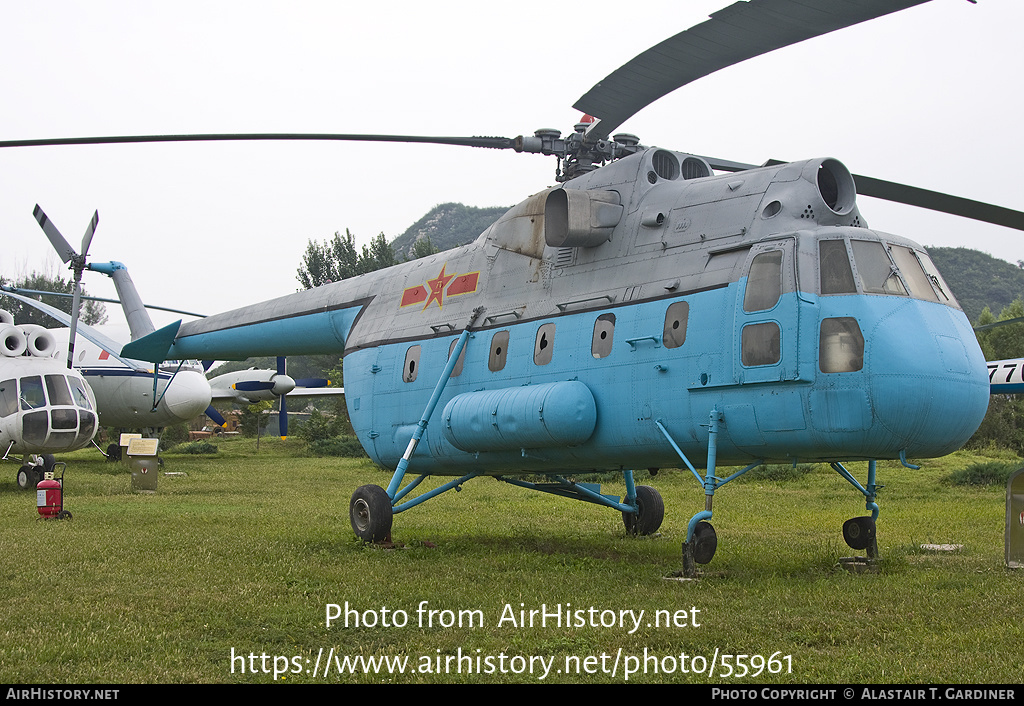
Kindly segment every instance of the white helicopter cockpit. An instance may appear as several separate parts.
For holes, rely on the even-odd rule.
[[[52,454],[80,449],[90,443],[98,429],[95,397],[83,377],[76,371],[67,369],[53,356],[57,351],[54,338],[47,329],[32,325],[15,325],[11,313],[0,309],[0,433],[0,450],[5,461],[15,454],[22,457],[16,483],[23,489],[32,489],[53,466],[55,460]]]

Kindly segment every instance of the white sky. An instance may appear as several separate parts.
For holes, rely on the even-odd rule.
[[[580,116],[570,106],[596,82],[647,47],[703,20],[730,0],[562,1],[383,3],[313,1],[21,2],[0,1],[0,139],[129,134],[224,132],[328,132],[509,136],[551,126],[567,133]],[[510,205],[553,183],[554,158],[470,148],[387,144],[263,142],[50,147],[0,150],[0,273],[9,276],[60,265],[31,214],[38,202],[76,249],[94,209],[101,217],[90,259],[124,261],[146,302],[211,313],[296,291],[295,273],[307,242],[350,228],[361,245],[380,232],[393,239],[438,202],[456,201],[475,206]],[[833,156],[853,171],[1024,210],[1021,137],[1024,4],[1018,0],[934,0],[927,4],[764,56],[699,80],[652,105],[621,127],[650,145],[747,162]],[[926,245],[975,247],[1012,262],[1024,258],[1024,233],[863,198],[860,208],[871,227],[906,236]],[[113,286],[102,275],[86,273],[85,286],[94,294],[113,297]]]

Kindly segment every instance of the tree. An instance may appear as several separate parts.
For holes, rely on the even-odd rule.
[[[991,395],[988,410],[980,427],[968,443],[968,447],[977,448],[993,445],[1011,449],[1019,455],[1024,454],[1024,395]],[[983,353],[987,361],[1011,359],[1024,357],[1024,321],[975,332]],[[997,319],[987,306],[979,317],[979,326],[1024,317],[1024,300],[1018,298],[1002,309]]]
[[[438,253],[441,250],[432,244],[431,238],[428,236],[416,240],[410,251],[410,255],[407,261],[410,261]]]
[[[24,275],[14,282],[9,282],[0,277],[0,283],[9,284],[16,288],[53,292],[57,295],[29,295],[53,307],[70,314],[73,300],[70,296],[55,296],[60,294],[71,295],[74,289],[73,281],[65,279],[56,273],[45,273],[34,271],[30,274]],[[3,307],[13,315],[17,324],[37,324],[51,329],[56,324],[52,318],[29,305],[9,297],[4,297]],[[80,322],[86,325],[99,325],[107,322],[106,306],[96,301],[83,299],[81,303]]]
[[[321,242],[310,240],[303,258],[303,264],[297,271],[297,278],[304,289],[309,289],[394,265],[398,262],[393,249],[388,243],[382,232],[359,252],[355,246],[355,237],[347,228],[344,238],[336,231],[332,239]]]

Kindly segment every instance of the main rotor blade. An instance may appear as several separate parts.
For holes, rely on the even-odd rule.
[[[1024,212],[965,198],[862,175],[853,174],[857,195],[867,196],[941,212],[1024,231]],[[761,165],[755,165],[714,158],[705,158],[714,170],[719,171],[737,172],[767,166],[782,165],[783,161],[771,159]]]
[[[711,19],[682,32],[641,53],[597,84],[574,104],[573,108],[600,119],[587,132],[588,142],[606,139],[626,120],[654,101],[695,80],[721,69],[783,47],[923,3],[929,0],[818,0],[811,3],[799,0],[749,0],[735,3],[712,14]]]
[[[502,149],[516,149],[516,138],[474,136],[468,137],[354,134],[306,133],[211,133],[207,134],[112,136],[56,138],[0,141],[0,148],[14,147],[131,143],[174,142],[288,140],[390,142],[437,144]]]
[[[54,248],[64,263],[68,263],[77,254],[51,221],[50,221],[38,204],[34,207],[33,215],[41,227]]]
[[[865,176],[854,175],[857,193],[861,195],[873,197],[951,214],[1024,231],[1024,213],[1007,208],[973,200]]]

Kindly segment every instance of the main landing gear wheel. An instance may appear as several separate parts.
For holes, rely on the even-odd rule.
[[[639,512],[633,513],[622,512],[624,526],[628,533],[635,535],[651,535],[659,529],[664,519],[664,503],[658,491],[651,486],[636,486],[636,500]]]
[[[852,518],[846,521],[843,526],[843,537],[848,546],[856,550],[862,550],[867,549],[874,544],[876,528],[874,520],[868,516],[861,516]]]
[[[16,477],[18,487],[23,490],[31,490],[35,488],[40,479],[34,467],[30,465],[22,465],[19,470]]]
[[[353,493],[350,503],[350,520],[353,531],[359,539],[368,542],[382,541],[389,539],[393,521],[393,514],[391,500],[384,489],[375,485],[366,485],[359,488]]]

